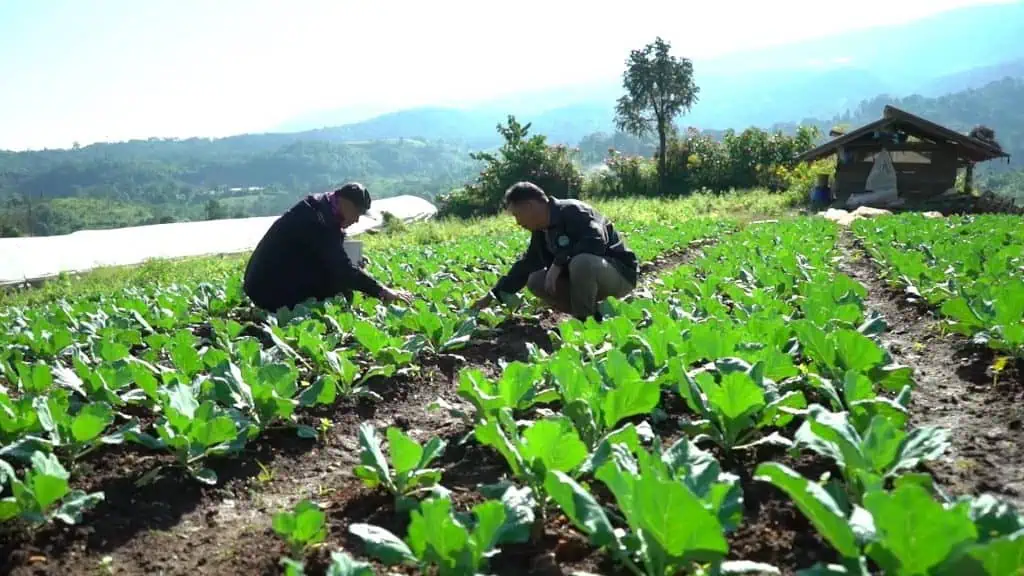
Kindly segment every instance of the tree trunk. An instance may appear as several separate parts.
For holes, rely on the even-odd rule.
[[[663,197],[666,193],[667,183],[667,141],[666,128],[663,122],[659,121],[658,125],[659,145],[659,160],[657,169],[658,173],[658,195]]]

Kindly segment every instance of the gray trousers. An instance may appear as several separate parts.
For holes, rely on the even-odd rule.
[[[572,315],[581,320],[594,316],[599,302],[611,296],[622,298],[636,287],[622,275],[616,267],[603,257],[591,254],[578,254],[571,259],[567,268],[558,278],[554,293],[548,292],[545,286],[547,269],[535,271],[528,278],[527,287],[531,293],[556,310]]]

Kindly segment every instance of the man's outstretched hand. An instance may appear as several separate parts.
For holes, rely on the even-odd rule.
[[[391,303],[399,300],[407,304],[411,303],[412,299],[412,295],[406,291],[400,290],[394,290],[390,288],[383,288],[380,299],[386,303]]]

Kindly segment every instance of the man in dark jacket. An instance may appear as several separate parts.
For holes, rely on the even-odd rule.
[[[590,206],[580,201],[551,198],[540,187],[528,182],[520,182],[510,187],[505,193],[505,204],[520,226],[533,232],[526,252],[488,294],[474,304],[473,308],[479,310],[498,297],[500,293],[516,293],[525,285],[536,296],[559,311],[571,314],[581,320],[597,315],[597,304],[610,296],[622,298],[634,289],[638,278],[638,261],[634,253],[628,249],[610,222]]]
[[[410,302],[410,295],[383,286],[352,262],[343,248],[344,231],[369,210],[371,199],[365,187],[358,183],[350,183],[332,192],[310,195],[298,202],[273,223],[250,257],[244,275],[244,291],[257,306],[268,311],[276,311],[282,307],[290,308],[309,299],[324,300],[340,294],[351,300],[354,289],[387,302],[398,300]]]

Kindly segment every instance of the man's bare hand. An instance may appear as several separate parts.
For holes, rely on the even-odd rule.
[[[545,290],[552,295],[556,293],[558,279],[562,271],[562,267],[555,265],[553,265],[548,268],[545,278]]]
[[[400,290],[395,290],[388,288],[384,288],[381,294],[381,300],[388,304],[399,300],[407,304],[411,303],[412,299],[412,295],[406,291]]]

